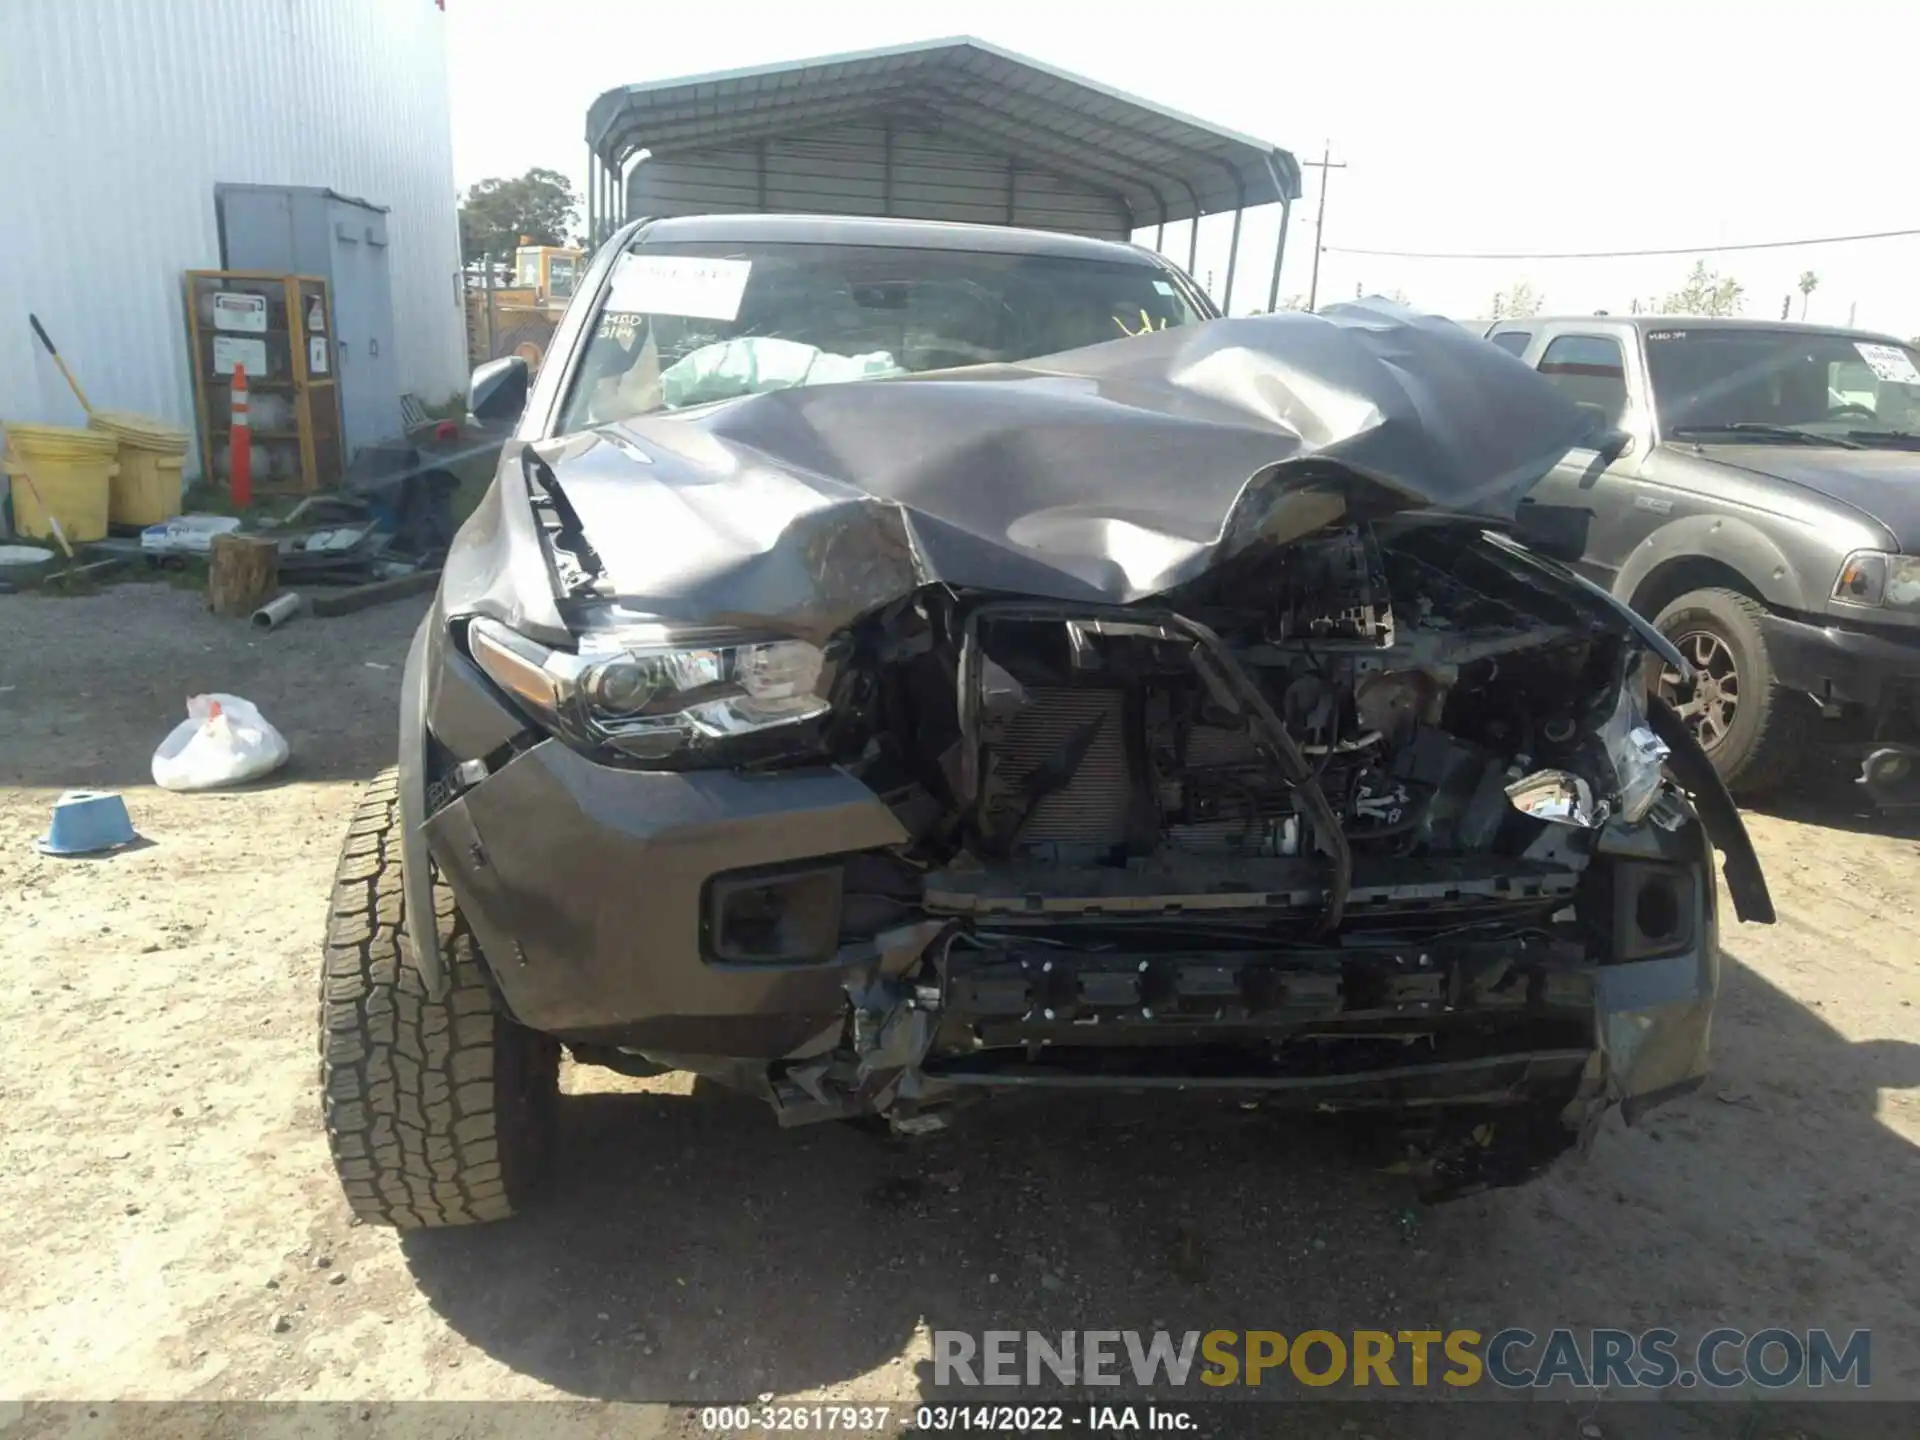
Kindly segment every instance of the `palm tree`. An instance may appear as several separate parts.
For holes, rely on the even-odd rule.
[[[1801,274],[1798,283],[1798,288],[1802,297],[1802,320],[1806,318],[1808,302],[1811,293],[1819,285],[1819,276],[1814,272],[1810,270]]]

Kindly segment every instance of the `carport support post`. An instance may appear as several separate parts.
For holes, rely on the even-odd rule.
[[[1272,314],[1276,310],[1290,218],[1290,200],[1283,198],[1280,203],[1282,209],[1274,263],[1271,277],[1267,310]]]
[[[485,358],[489,361],[498,357],[495,348],[495,308],[494,291],[495,287],[494,258],[490,252],[484,252],[482,258],[485,311],[485,327],[486,341]]]
[[[1231,235],[1229,260],[1220,308],[1223,315],[1231,315],[1231,302],[1240,242],[1243,213],[1243,207],[1235,209]]]
[[[596,153],[590,144],[586,188],[586,233],[589,250],[593,247],[597,240]]]

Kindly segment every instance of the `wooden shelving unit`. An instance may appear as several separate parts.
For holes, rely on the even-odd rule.
[[[334,321],[327,281],[319,277],[251,271],[192,270],[185,273],[185,295],[204,476],[223,487],[230,484],[231,374],[236,361],[246,368],[250,406],[253,487],[256,494],[309,493],[338,484],[343,464],[339,402],[332,368]]]

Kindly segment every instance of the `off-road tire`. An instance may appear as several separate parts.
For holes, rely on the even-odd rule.
[[[1761,622],[1767,612],[1760,603],[1740,592],[1724,588],[1706,588],[1681,595],[1656,616],[1655,627],[1671,640],[1705,629],[1718,637],[1730,650],[1741,687],[1733,718],[1723,741],[1707,753],[1717,771],[1736,798],[1755,798],[1776,790],[1796,774],[1804,760],[1815,713],[1808,697],[1781,685],[1768,654]]]
[[[443,880],[435,876],[435,936],[449,982],[444,999],[432,999],[406,945],[397,777],[389,770],[372,782],[358,804],[336,873],[324,952],[320,1008],[321,1081],[325,1127],[336,1168],[353,1213],[364,1221],[413,1229],[507,1219],[532,1199],[548,1169],[557,1121],[559,1044],[506,1018],[496,1001],[474,939]]]

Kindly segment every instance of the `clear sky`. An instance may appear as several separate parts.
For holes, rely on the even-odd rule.
[[[1314,5],[1203,0],[1152,6],[1055,0],[859,3],[855,0],[727,0],[670,5],[621,0],[446,0],[458,183],[546,166],[585,181],[584,112],[599,92],[623,84],[965,33],[1314,158],[1328,139],[1349,168],[1332,173],[1325,244],[1393,250],[1547,252],[1718,245],[1919,227],[1920,0],[1829,0],[1821,5],[1711,0],[1536,0],[1532,3],[1330,0]],[[1485,314],[1494,292],[1527,280],[1555,311],[1627,310],[1630,301],[1677,289],[1695,255],[1643,259],[1450,261],[1331,254],[1322,257],[1321,300],[1401,290],[1419,307],[1463,318]],[[1920,235],[1895,240],[1701,256],[1746,286],[1745,315],[1775,316],[1805,269],[1819,274],[1807,318],[1920,336]],[[1247,222],[1234,310],[1264,305],[1276,219],[1255,212]],[[1319,171],[1307,171],[1307,196],[1296,206],[1281,294],[1307,291]],[[1224,271],[1228,216],[1203,222],[1197,272]],[[1166,250],[1184,263],[1186,227],[1172,226]]]

